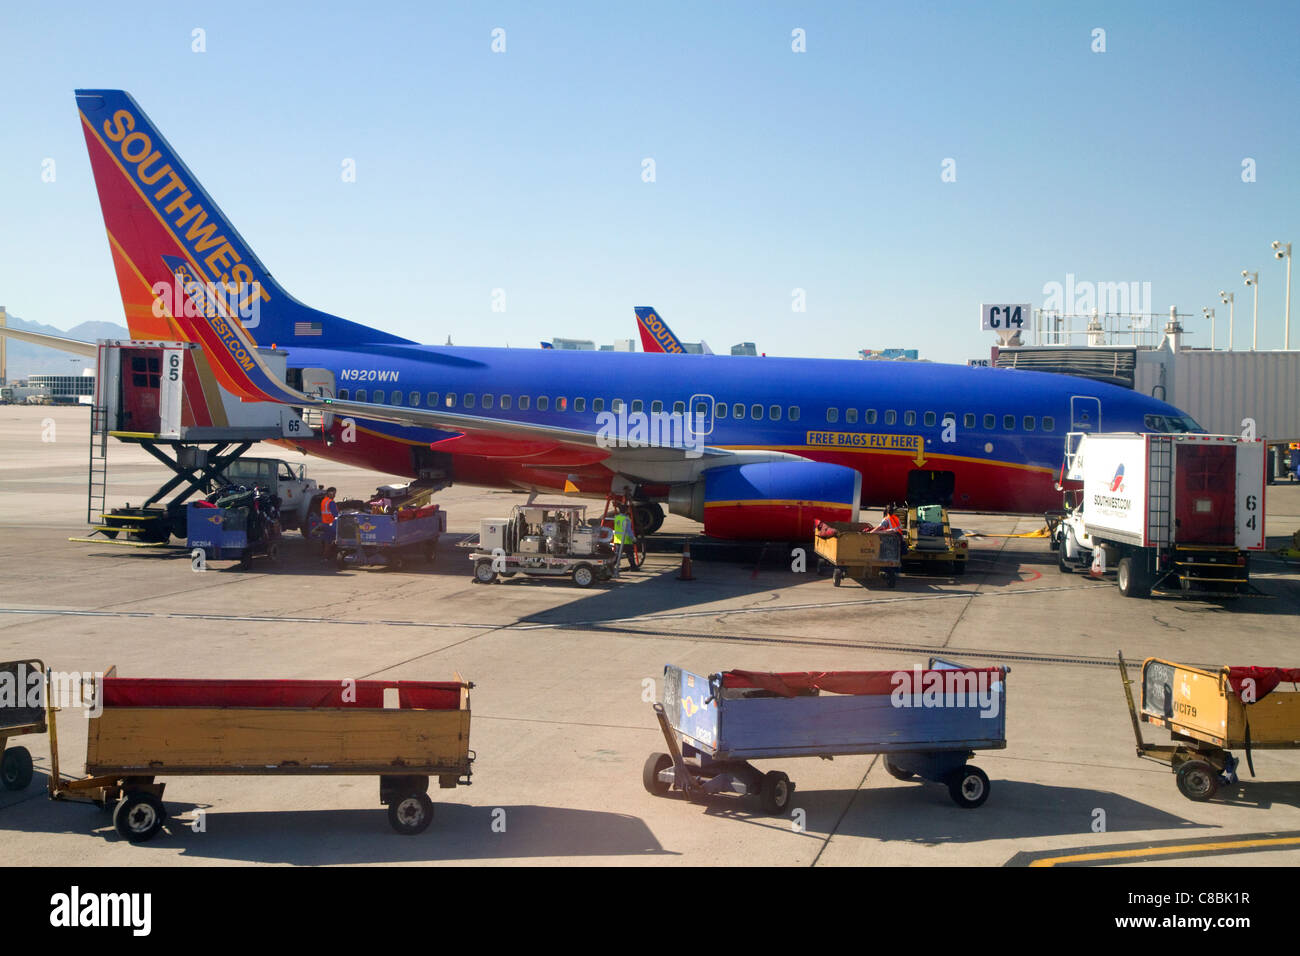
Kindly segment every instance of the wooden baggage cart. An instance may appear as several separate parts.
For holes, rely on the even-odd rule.
[[[1155,658],[1146,658],[1141,667],[1141,703],[1138,709],[1121,651],[1119,665],[1137,745],[1137,756],[1169,763],[1181,793],[1195,801],[1210,800],[1221,785],[1236,784],[1239,761],[1230,750],[1243,750],[1253,777],[1253,752],[1259,749],[1300,749],[1300,668],[1252,667],[1222,667],[1212,671]],[[1168,729],[1173,743],[1166,745],[1149,744],[1143,741],[1141,722]],[[1279,686],[1290,683],[1289,691]]]
[[[860,580],[865,585],[869,578],[879,577],[891,588],[895,587],[901,560],[901,536],[893,530],[878,531],[868,530],[861,524],[849,522],[824,522],[838,533],[831,537],[814,536],[814,547],[819,560],[818,570],[833,569],[833,584],[838,587],[845,576]]]
[[[64,781],[59,772],[56,720],[50,711],[51,799],[84,798],[106,807],[115,801],[114,824],[120,834],[135,843],[157,835],[167,817],[158,776],[221,775],[378,775],[381,804],[387,805],[390,824],[399,834],[418,834],[429,826],[434,812],[428,792],[431,777],[444,789],[470,783],[473,754],[469,748],[470,682],[267,680],[139,680],[118,678],[112,669],[100,682],[102,714],[89,720],[85,778]]]
[[[691,797],[722,792],[757,795],[768,813],[784,813],[789,807],[795,786],[784,772],[757,770],[750,760],[784,757],[883,754],[885,771],[900,781],[916,777],[945,784],[953,801],[963,808],[979,808],[991,790],[985,771],[967,762],[976,750],[1006,748],[1005,698],[1007,668],[970,668],[933,658],[925,670],[772,674],[733,670],[706,678],[670,665],[665,668],[663,702],[653,706],[669,752],[650,754],[641,775],[647,792],[661,796],[676,788]]]
[[[0,784],[5,790],[23,790],[30,784],[33,774],[33,760],[26,747],[9,745],[10,738],[24,735],[45,733],[47,720],[46,712],[43,705],[46,675],[44,662],[35,659],[0,663],[0,680],[12,687],[13,695],[4,697],[0,709]],[[34,691],[39,699],[31,698]]]

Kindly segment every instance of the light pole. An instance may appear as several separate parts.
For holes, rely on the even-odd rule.
[[[1280,259],[1285,258],[1287,266],[1287,275],[1285,317],[1284,348],[1289,350],[1290,305],[1291,269],[1291,243],[1282,243],[1278,241],[1272,241],[1275,258]]]
[[[1211,321],[1212,335],[1211,346],[1211,350],[1215,350],[1215,308],[1203,308],[1202,310],[1203,316]]]
[[[1233,350],[1234,313],[1235,293],[1229,293],[1220,289],[1219,296],[1222,302],[1229,305],[1230,314],[1229,317],[1229,351]]]
[[[1256,350],[1257,344],[1258,320],[1258,284],[1259,286],[1258,272],[1250,272],[1246,270],[1242,270],[1241,274],[1245,280],[1245,286],[1254,286],[1254,300],[1253,319],[1252,342],[1252,350]]]

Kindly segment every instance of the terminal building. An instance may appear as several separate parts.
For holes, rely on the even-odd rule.
[[[1079,329],[1070,329],[1069,315],[1034,325],[1032,345],[1019,344],[1019,333],[1008,344],[993,347],[990,362],[996,367],[1068,374],[1129,388],[1168,402],[1188,414],[1210,433],[1261,437],[1269,443],[1271,473],[1279,477],[1289,443],[1300,441],[1300,350],[1234,350],[1186,346],[1182,318],[1173,308],[1163,327],[1150,316],[1084,316]]]

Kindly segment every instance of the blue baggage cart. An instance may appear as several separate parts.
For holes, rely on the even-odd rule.
[[[967,762],[976,750],[1005,748],[1006,667],[970,668],[932,657],[927,667],[896,671],[793,673],[761,673],[735,670],[704,677],[671,665],[665,667],[663,701],[653,706],[669,752],[651,754],[643,767],[643,784],[651,794],[662,795],[675,788],[690,797],[726,792],[758,796],[768,813],[782,813],[789,807],[795,786],[783,771],[760,772],[749,761],[784,757],[883,754],[885,770],[898,779],[920,778],[947,785],[951,798],[962,808],[976,808],[985,802],[991,788],[985,771]]]
[[[337,564],[341,569],[347,565],[387,565],[399,569],[405,560],[420,556],[430,563],[434,561],[438,540],[446,528],[446,513],[439,508],[427,514],[399,521],[397,513],[388,514],[344,513],[338,517],[335,543]]]
[[[190,550],[201,549],[206,560],[238,560],[242,569],[250,568],[253,554],[262,554],[275,563],[279,560],[279,539],[278,526],[273,523],[267,534],[260,538],[250,540],[249,523],[255,517],[250,507],[223,508],[208,507],[192,501],[187,507],[187,545]]]

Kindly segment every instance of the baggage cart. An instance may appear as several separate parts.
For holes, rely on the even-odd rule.
[[[85,778],[65,780],[60,775],[56,720],[52,709],[48,718],[52,767],[49,790],[52,799],[88,799],[106,808],[114,806],[114,828],[131,843],[153,839],[167,820],[158,776],[260,775],[370,775],[379,777],[379,802],[387,806],[389,822],[396,832],[412,836],[428,828],[434,807],[427,793],[433,777],[443,789],[469,783],[474,754],[469,748],[471,682],[384,681],[123,679],[112,668],[100,682],[102,714],[89,720]]]
[[[837,532],[833,537],[814,536],[814,548],[819,560],[818,570],[833,569],[833,584],[838,587],[845,576],[862,581],[864,587],[869,579],[881,578],[889,588],[895,588],[901,562],[901,536],[893,530],[878,531],[867,530],[865,525],[849,522],[825,522],[820,526],[828,526]]]
[[[33,775],[33,760],[27,748],[20,745],[10,746],[9,740],[17,736],[45,733],[47,718],[41,695],[44,691],[46,675],[44,662],[36,659],[0,663],[0,680],[12,687],[15,695],[11,698],[6,697],[0,705],[0,782],[4,789],[13,791],[25,789],[30,783]]]
[[[406,562],[420,555],[426,563],[433,564],[439,539],[446,529],[446,514],[436,505],[430,505],[411,512],[409,517],[400,512],[385,514],[345,513],[339,516],[336,522],[335,558],[339,569],[348,566],[384,565],[398,569]]]
[[[1239,761],[1230,750],[1242,750],[1254,776],[1253,751],[1263,749],[1300,749],[1300,668],[1254,667],[1221,667],[1213,671],[1149,657],[1142,663],[1140,709],[1136,705],[1122,652],[1118,663],[1137,744],[1137,757],[1167,762],[1175,775],[1178,788],[1188,799],[1201,802],[1212,798],[1220,786],[1236,784]],[[1168,746],[1145,743],[1140,724],[1144,722],[1169,730],[1172,742]],[[1290,683],[1290,690],[1279,686]]]
[[[668,751],[652,753],[644,764],[642,778],[647,792],[661,796],[676,788],[692,798],[724,792],[758,796],[767,813],[784,813],[790,806],[795,786],[783,771],[760,771],[749,761],[785,757],[883,754],[885,771],[901,781],[917,777],[946,785],[954,802],[962,808],[978,808],[987,798],[991,787],[985,771],[967,762],[977,750],[1006,748],[1005,696],[1007,667],[969,668],[932,657],[926,670],[812,673],[763,673],[734,670],[703,677],[671,665],[665,667],[663,701],[653,706]]]
[[[205,561],[220,560],[237,560],[241,570],[250,570],[254,555],[263,555],[271,562],[278,563],[280,556],[280,536],[278,524],[272,522],[262,534],[250,533],[250,523],[259,519],[250,507],[223,508],[206,506],[196,502],[187,505],[187,547],[192,551],[198,549],[203,551]]]

